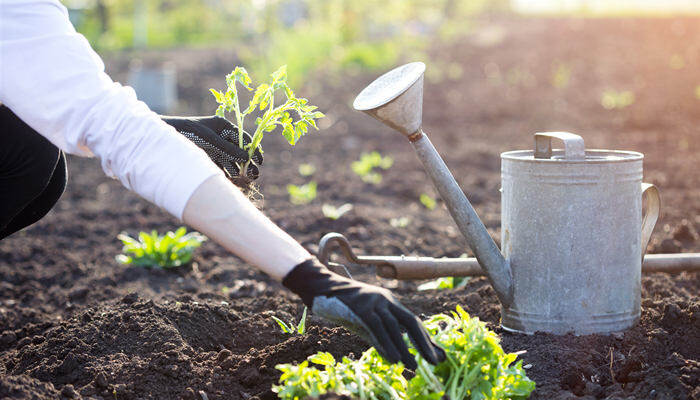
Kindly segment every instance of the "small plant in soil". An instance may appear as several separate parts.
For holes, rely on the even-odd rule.
[[[419,198],[421,204],[429,210],[433,210],[436,208],[437,204],[436,200],[428,194],[422,193]]]
[[[389,222],[392,227],[397,228],[404,228],[408,226],[411,222],[411,218],[403,216],[405,217],[391,218]]]
[[[469,277],[442,277],[422,284],[417,287],[418,291],[433,290],[446,290],[457,289],[465,286],[469,280]]]
[[[336,207],[330,204],[322,204],[322,212],[325,217],[333,220],[337,220],[345,214],[353,209],[353,205],[349,203],[346,203],[338,207]]]
[[[137,240],[123,233],[117,236],[122,241],[124,254],[117,255],[116,259],[119,263],[150,268],[154,267],[167,268],[177,267],[188,264],[191,260],[194,250],[205,241],[206,237],[197,232],[187,232],[185,227],[181,227],[174,232],[170,231],[164,235],[160,235],[154,230],[149,234],[145,232],[140,232]]]
[[[313,175],[316,171],[316,167],[314,165],[307,163],[303,163],[299,165],[298,170],[298,171],[300,175],[305,177]]]
[[[300,320],[296,324],[292,321],[288,324],[282,320],[274,316],[272,318],[279,326],[283,333],[292,335],[295,334],[304,335],[306,331],[307,308],[305,306]]]
[[[257,116],[251,142],[246,146],[243,142],[243,135],[239,135],[238,147],[246,149],[251,157],[255,151],[260,145],[265,133],[272,132],[279,126],[283,135],[290,145],[295,145],[300,138],[308,132],[309,127],[317,128],[315,120],[324,117],[323,113],[317,111],[317,107],[309,104],[307,99],[297,97],[287,83],[287,70],[286,65],[281,67],[270,75],[271,80],[267,83],[263,83],[255,88],[251,87],[252,81],[245,68],[237,66],[226,78],[227,87],[225,91],[221,92],[214,89],[209,89],[219,105],[215,114],[224,118],[227,111],[235,115],[235,124],[239,130],[245,131],[244,126],[245,117],[251,115]],[[241,111],[239,94],[237,85],[241,85],[245,90],[254,92],[247,107]],[[247,167],[254,161],[250,160],[238,166],[242,176],[247,176]],[[284,94],[284,101],[276,103],[275,94],[281,90]]]
[[[351,168],[357,175],[361,177],[364,182],[375,184],[381,183],[382,179],[382,175],[374,169],[379,169],[388,170],[393,164],[394,160],[389,156],[382,156],[377,150],[370,153],[361,153],[360,160],[352,162]]]
[[[607,89],[602,93],[600,102],[603,107],[608,110],[621,109],[631,105],[635,102],[635,96],[633,92],[628,90],[622,91],[618,91],[611,89]]]
[[[300,205],[309,204],[316,198],[317,194],[317,184],[314,180],[308,183],[300,186],[289,184],[287,186],[287,190],[290,197],[291,204]]]
[[[298,365],[284,364],[275,366],[281,371],[280,384],[272,388],[281,399],[299,399],[318,396],[329,392],[361,399],[414,400],[467,399],[476,400],[527,399],[535,387],[535,383],[527,377],[522,367],[522,361],[515,362],[518,353],[505,353],[500,345],[498,336],[487,328],[478,318],[471,318],[459,305],[451,316],[444,314],[435,315],[423,323],[435,342],[445,350],[447,357],[445,361],[436,366],[430,364],[420,356],[414,348],[409,349],[416,358],[418,367],[410,381],[403,376],[403,364],[389,364],[372,348],[366,351],[359,360],[351,360],[345,356],[339,363],[329,353],[317,353]],[[404,335],[405,342],[411,347],[409,339]]]

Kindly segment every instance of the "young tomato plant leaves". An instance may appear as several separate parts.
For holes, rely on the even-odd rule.
[[[317,184],[314,180],[308,183],[300,186],[289,184],[287,186],[287,190],[290,197],[291,204],[300,205],[309,204],[316,198],[317,194]]]
[[[270,316],[279,326],[283,333],[293,335],[295,334],[304,335],[306,331],[307,307],[304,308],[301,318],[297,324],[291,322],[288,324],[282,320],[274,316]]]
[[[206,237],[196,232],[187,233],[183,226],[174,232],[169,232],[161,236],[155,230],[150,233],[140,232],[138,236],[138,240],[123,233],[117,236],[124,246],[122,250],[124,254],[116,255],[116,260],[121,263],[149,268],[153,267],[168,268],[177,267],[191,262],[193,251],[205,241]]]
[[[381,183],[382,175],[375,169],[381,169],[385,170],[389,168],[393,165],[393,158],[389,156],[382,156],[377,150],[370,153],[362,153],[359,160],[351,163],[351,168],[357,175],[361,177],[364,182],[375,184],[375,185]]]
[[[227,87],[225,92],[209,89],[219,105],[215,114],[224,117],[226,112],[234,112],[237,129],[244,130],[244,121],[246,116],[254,114],[255,118],[255,130],[252,135],[252,140],[246,147],[243,143],[243,135],[239,135],[239,147],[245,149],[251,157],[261,143],[265,133],[273,132],[279,127],[282,134],[291,145],[295,145],[301,137],[308,132],[309,126],[318,129],[315,120],[325,116],[315,106],[309,105],[307,99],[297,97],[287,83],[287,69],[285,64],[270,75],[270,81],[259,85],[254,90],[251,86],[252,81],[245,68],[237,67],[226,77]],[[246,109],[241,111],[238,90],[238,84],[249,91],[254,91]],[[248,161],[239,166],[241,175],[245,176],[248,166],[252,161]],[[278,91],[283,91],[283,101],[276,104],[276,95]]]
[[[365,351],[359,360],[351,360],[345,357],[340,361],[335,360],[330,354],[321,352],[311,356],[299,365],[281,364],[275,367],[283,372],[278,385],[272,388],[281,399],[298,399],[319,396],[329,392],[361,399],[419,400],[464,399],[478,400],[527,399],[535,387],[535,383],[527,377],[522,367],[522,361],[515,362],[518,354],[504,352],[500,345],[498,336],[487,328],[478,318],[471,318],[459,305],[451,315],[440,314],[430,317],[424,324],[432,339],[445,350],[448,359],[436,366],[431,365],[418,354],[405,334],[404,339],[416,359],[418,367],[410,381],[405,378],[402,364],[388,364],[373,347]]]
[[[346,203],[338,207],[326,203],[322,205],[322,212],[325,217],[333,220],[337,220],[345,214],[353,209],[353,205],[349,203]]]

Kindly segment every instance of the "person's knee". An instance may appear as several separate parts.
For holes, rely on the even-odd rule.
[[[3,143],[5,150],[2,155],[0,169],[2,177],[7,183],[14,183],[20,185],[16,188],[24,193],[16,193],[23,197],[33,197],[41,193],[48,184],[52,177],[57,166],[61,152],[55,145],[21,120],[5,106],[0,106],[0,119],[2,128],[8,135],[4,138]]]

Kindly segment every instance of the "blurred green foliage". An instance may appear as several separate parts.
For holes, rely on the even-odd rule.
[[[618,109],[622,109],[627,107],[631,105],[635,102],[635,96],[633,92],[628,90],[621,91],[617,91],[613,89],[607,89],[602,92],[600,103],[603,107],[608,110]]]
[[[470,18],[488,8],[507,9],[508,0],[417,0],[408,2],[401,0],[243,0],[235,1],[213,0],[62,0],[71,11],[71,18],[78,31],[85,35],[93,46],[99,50],[121,50],[135,47],[224,46],[235,48],[239,58],[236,62],[244,64],[255,76],[260,71],[268,71],[279,65],[288,64],[290,77],[302,77],[313,71],[335,72],[348,69],[379,70],[397,62],[400,58],[413,59],[420,57],[428,44],[436,40],[444,41],[457,37],[470,28]]]

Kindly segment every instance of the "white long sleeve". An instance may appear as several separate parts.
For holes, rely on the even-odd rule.
[[[143,103],[138,101],[133,90],[112,81],[104,72],[104,64],[83,36],[77,33],[69,22],[67,11],[57,0],[0,0],[0,102],[8,107],[22,120],[61,149],[69,153],[85,156],[97,155],[106,174],[119,179],[124,186],[181,219],[187,203],[195,189],[211,176],[223,174],[204,152],[165,123]]]

